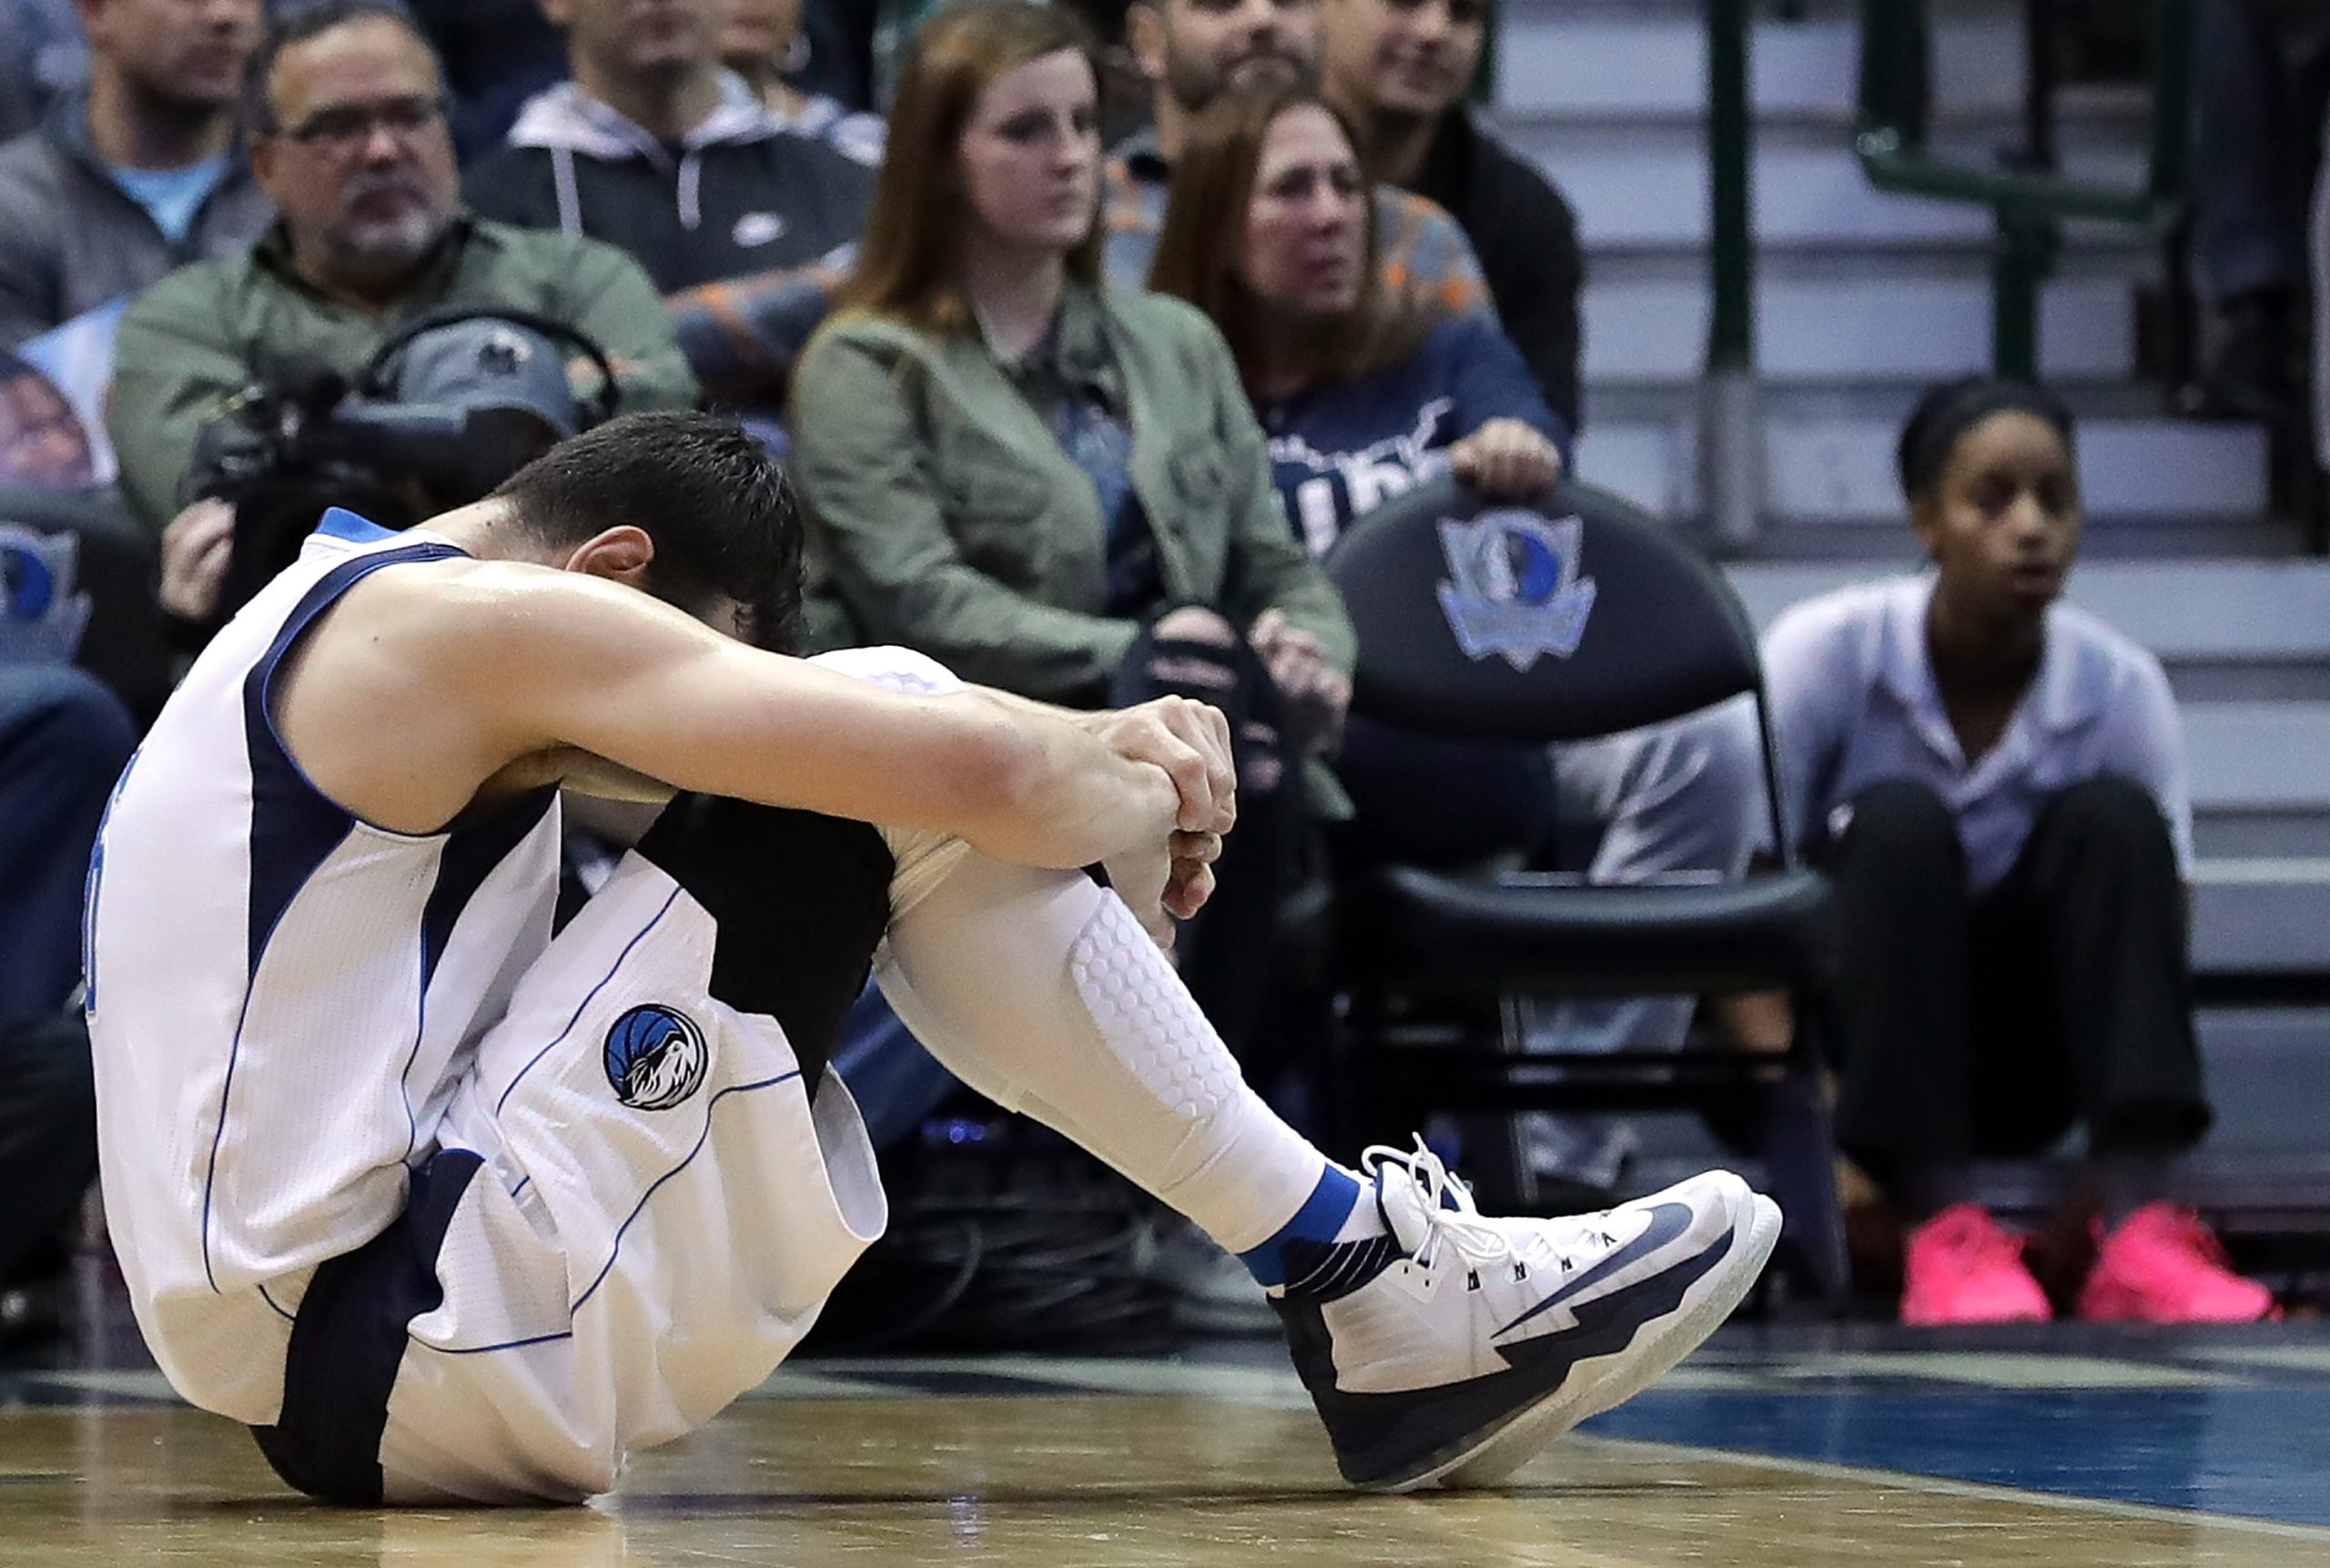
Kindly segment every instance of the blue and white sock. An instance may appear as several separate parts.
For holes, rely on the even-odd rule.
[[[1268,1240],[1239,1255],[1254,1278],[1273,1295],[1292,1300],[1323,1300],[1344,1295],[1374,1277],[1399,1254],[1381,1214],[1372,1183],[1331,1162],[1323,1170],[1311,1196],[1294,1216]]]

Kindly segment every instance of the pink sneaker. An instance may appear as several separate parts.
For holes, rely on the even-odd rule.
[[[1940,1212],[1910,1233],[1905,1254],[1905,1286],[1900,1305],[1900,1321],[1910,1326],[1937,1326],[2050,1320],[2053,1315],[2046,1296],[2023,1262],[2021,1239],[2001,1229],[1986,1210],[1972,1203],[1960,1203]]]
[[[2163,1201],[2141,1207],[2106,1237],[2098,1222],[2098,1254],[2079,1301],[2079,1314],[2083,1320],[2171,1323],[2244,1322],[2280,1319],[2281,1313],[2265,1286],[2234,1273],[2221,1242],[2192,1211]]]

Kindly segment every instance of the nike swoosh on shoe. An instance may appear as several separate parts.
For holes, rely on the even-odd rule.
[[[1650,1222],[1641,1233],[1580,1274],[1570,1279],[1510,1322],[1494,1330],[1492,1339],[1502,1338],[1643,1257],[1663,1248],[1686,1232],[1695,1217],[1690,1206],[1678,1202],[1665,1202],[1652,1209]],[[1728,1229],[1709,1245],[1719,1246],[1727,1240],[1732,1231]]]

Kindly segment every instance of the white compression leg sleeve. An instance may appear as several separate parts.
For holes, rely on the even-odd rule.
[[[1118,897],[1079,875],[1008,866],[950,843],[943,855],[897,842],[902,896],[876,976],[898,1016],[943,1065],[985,1096],[1056,1128],[1195,1222],[1229,1251],[1242,1252],[1269,1239],[1302,1209],[1326,1170],[1325,1158],[1256,1096],[1172,969]],[[914,875],[909,863],[939,875]]]

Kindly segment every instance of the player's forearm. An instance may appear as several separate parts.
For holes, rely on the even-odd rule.
[[[1064,868],[1087,865],[1135,848],[1164,844],[1175,828],[1180,797],[1171,779],[1159,767],[1121,757],[1066,714],[1057,714],[1037,704],[1013,700],[983,704],[1005,723],[996,749],[996,790],[979,804],[978,819],[957,829],[968,843],[995,858],[1032,865]]]

